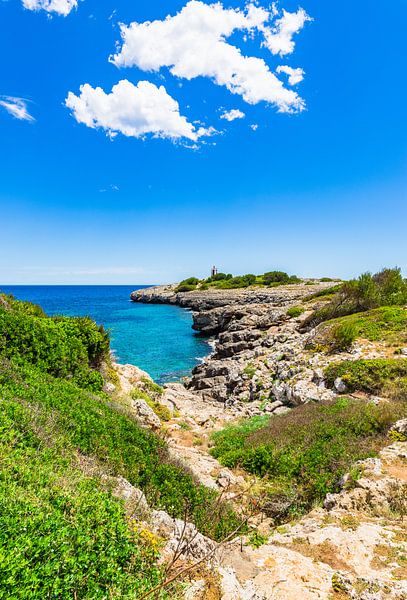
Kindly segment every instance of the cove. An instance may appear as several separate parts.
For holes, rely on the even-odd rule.
[[[110,331],[111,343],[117,362],[133,364],[148,372],[159,384],[174,381],[190,374],[192,369],[210,352],[210,346],[205,340],[195,334],[192,329],[192,319],[190,311],[171,305],[153,305],[134,303],[130,301],[130,292],[147,286],[0,286],[0,290],[14,295],[17,299],[30,301],[40,305],[50,315],[64,314],[70,316],[89,316]]]

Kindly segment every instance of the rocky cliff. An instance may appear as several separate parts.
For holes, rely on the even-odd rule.
[[[321,368],[327,364],[326,356],[311,355],[306,350],[307,343],[312,333],[303,334],[299,330],[300,320],[290,316],[290,308],[300,305],[303,317],[311,313],[318,301],[303,303],[304,299],[333,285],[329,283],[302,283],[272,288],[255,288],[231,290],[209,290],[184,293],[176,293],[175,286],[160,286],[134,292],[131,297],[134,302],[175,304],[193,310],[193,327],[197,332],[214,338],[214,351],[193,372],[187,387],[209,401],[216,400],[240,409],[244,414],[256,414],[263,411],[279,413],[294,405],[310,399],[330,399],[334,393],[324,387]]]

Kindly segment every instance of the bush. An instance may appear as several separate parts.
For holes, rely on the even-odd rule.
[[[262,278],[265,285],[269,285],[272,283],[285,283],[289,282],[290,278],[290,277],[286,272],[278,271],[271,271],[263,274]]]
[[[403,378],[398,378],[392,381],[389,381],[384,385],[383,392],[384,397],[388,398],[395,401],[400,401],[407,402],[407,377],[401,377]]]
[[[242,277],[245,282],[247,282],[247,285],[250,286],[256,283],[257,278],[256,275],[252,274],[247,274],[243,276]]]
[[[357,279],[352,280],[341,285],[331,302],[326,306],[316,311],[308,318],[304,324],[310,327],[314,327],[324,321],[373,309],[385,306],[394,306],[407,304],[407,281],[402,277],[400,269],[396,268],[392,269],[387,268],[374,275],[367,273],[363,274]]]
[[[407,309],[396,306],[392,307],[384,307],[331,320],[319,326],[314,342],[325,345],[334,350],[344,350],[348,349],[354,340],[358,338],[383,342],[387,345],[396,349],[407,345]]]
[[[66,458],[59,444],[49,447],[32,430],[33,414],[28,407],[7,395],[0,404],[0,428],[3,433],[0,439],[0,528],[1,532],[0,599],[21,598],[40,600],[47,598],[87,598],[100,599],[114,597],[139,597],[160,582],[164,576],[162,568],[157,565],[158,553],[153,545],[147,543],[137,529],[130,527],[122,503],[101,486],[98,480],[83,473]]]
[[[189,292],[195,290],[200,282],[199,278],[194,277],[190,277],[186,279],[185,279],[179,283],[175,290],[177,292]]]
[[[328,340],[331,351],[345,351],[349,350],[352,346],[358,335],[358,331],[355,325],[349,323],[345,323],[336,325],[330,332],[329,340]]]
[[[177,292],[181,293],[184,292],[190,292],[196,290],[196,286],[195,285],[181,284],[177,286],[176,291]]]
[[[331,403],[311,403],[298,407],[288,414],[270,418],[265,422],[258,419],[245,421],[213,434],[215,446],[211,453],[228,467],[238,467],[265,479],[264,485],[269,493],[260,499],[265,510],[274,515],[277,521],[290,515],[302,513],[309,509],[316,502],[321,502],[327,493],[339,491],[339,481],[355,461],[374,455],[386,442],[386,434],[392,423],[405,413],[403,406],[397,403],[378,406],[366,402],[349,399],[341,399]],[[276,505],[286,507],[277,515],[273,512]]]
[[[290,308],[287,311],[287,316],[292,318],[296,318],[300,316],[304,313],[305,309],[303,307],[295,306]]]
[[[57,377],[73,379],[82,387],[97,391],[103,388],[103,378],[97,370],[101,367],[103,361],[109,360],[110,347],[108,334],[89,318],[56,317],[52,318],[40,313],[28,303],[21,303],[14,302],[8,309],[0,304],[0,355],[36,365],[42,370]]]
[[[170,421],[173,415],[171,411],[168,407],[161,403],[157,400],[152,399],[147,393],[143,391],[138,388],[134,388],[131,394],[133,399],[141,399],[145,401],[159,418],[163,421]]]
[[[200,281],[198,278],[194,277],[190,277],[180,282],[180,285],[184,284],[187,285],[191,285],[196,286],[198,285]]]
[[[318,300],[320,298],[324,298],[332,296],[341,290],[343,284],[339,284],[334,286],[320,290],[314,293],[307,296],[303,299],[303,302],[306,303],[314,300]],[[315,285],[312,283],[310,283],[310,285]]]
[[[146,388],[153,394],[160,396],[164,394],[164,388],[158,384],[146,377],[141,377],[141,381]]]
[[[230,279],[232,279],[232,274],[218,273],[208,279],[207,281],[220,281]]]
[[[349,391],[362,391],[373,394],[380,394],[388,383],[407,376],[407,359],[400,358],[398,359],[372,359],[349,361],[344,361],[329,365],[325,370],[325,377],[328,385],[333,387],[336,378],[340,377],[346,385]]]
[[[197,485],[191,475],[171,460],[165,442],[148,430],[142,428],[131,413],[127,413],[123,405],[81,389],[73,383],[47,375],[31,365],[20,366],[15,363],[5,363],[0,361],[0,395],[2,399],[12,401],[16,399],[32,410],[36,420],[35,427],[60,447],[73,453],[92,457],[112,475],[121,476],[144,491],[151,506],[166,510],[174,517],[183,517],[185,507],[189,507],[189,517],[206,534],[219,538],[236,527],[238,521],[232,510],[224,504],[218,519],[212,515],[218,505],[217,494],[201,485]],[[52,426],[49,432],[48,420],[52,415]]]

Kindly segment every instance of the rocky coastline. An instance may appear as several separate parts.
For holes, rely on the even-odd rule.
[[[215,351],[194,369],[189,381],[165,385],[159,401],[176,415],[165,426],[168,443],[174,458],[181,460],[201,483],[219,492],[239,511],[259,481],[241,470],[224,467],[210,453],[212,434],[237,418],[264,414],[281,415],[306,402],[330,400],[347,391],[339,378],[332,389],[324,382],[324,368],[332,362],[384,356],[383,346],[359,338],[348,351],[328,352],[319,347],[320,328],[302,329],[303,320],[325,302],[315,294],[333,285],[321,282],[276,287],[232,290],[211,290],[177,293],[176,286],[161,286],[133,292],[132,300],[136,302],[174,304],[193,311],[193,328],[203,335],[212,336]],[[394,505],[405,502],[407,444],[405,440],[407,419],[396,424],[390,437],[394,443],[384,448],[377,457],[360,461],[354,467],[361,476],[350,485],[351,475],[343,476],[338,493],[327,495],[323,506],[281,527],[276,527],[267,515],[260,513],[249,520],[263,538],[258,545],[248,536],[240,535],[226,543],[216,545],[197,533],[189,523],[191,534],[186,543],[185,557],[197,561],[203,558],[212,576],[195,576],[185,593],[185,600],[293,600],[298,597],[307,600],[404,600],[407,596],[407,581],[402,560],[406,549],[404,524],[394,514]],[[147,375],[128,365],[120,371],[121,388],[145,385]],[[163,518],[167,527],[164,537],[168,548],[179,547],[181,523],[172,523],[164,513]],[[371,396],[370,401],[386,404],[386,400]],[[140,407],[133,402],[132,407],[140,419]],[[157,530],[154,514],[152,529]]]
[[[192,310],[194,331],[213,338],[213,352],[194,368],[191,378],[186,382],[186,387],[209,402],[218,401],[246,415],[259,414],[263,412],[283,413],[296,405],[311,399],[320,400],[332,398],[336,393],[324,386],[322,370],[331,359],[324,354],[311,353],[306,349],[313,332],[300,332],[300,324],[303,318],[312,312],[318,304],[318,300],[303,303],[305,299],[330,287],[332,283],[304,283],[268,288],[254,288],[230,290],[213,289],[177,294],[175,285],[159,286],[133,292],[130,298],[135,302],[172,304]],[[301,318],[290,317],[287,313],[294,306],[301,306]]]

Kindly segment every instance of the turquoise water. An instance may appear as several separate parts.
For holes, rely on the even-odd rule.
[[[112,348],[118,362],[135,364],[147,372],[157,381],[161,383],[178,380],[182,377],[190,374],[192,369],[210,350],[208,343],[196,335],[191,328],[192,318],[189,312],[178,307],[163,305],[147,305],[134,303],[129,300],[130,292],[144,286],[0,286],[1,291],[12,294],[18,299],[27,300],[41,305],[49,315],[62,314],[73,316],[88,315],[104,326],[110,331]]]

